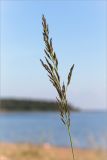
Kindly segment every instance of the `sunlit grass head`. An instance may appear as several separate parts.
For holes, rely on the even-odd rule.
[[[60,76],[58,70],[58,64],[59,62],[56,54],[53,47],[52,38],[49,37],[49,30],[48,25],[46,21],[46,19],[43,14],[42,18],[43,34],[43,39],[45,43],[45,47],[44,51],[45,55],[45,62],[44,62],[40,59],[42,66],[44,67],[48,74],[49,79],[52,84],[56,90],[58,94],[58,96],[56,98],[58,103],[61,119],[64,124],[67,128],[69,134],[71,145],[73,155],[73,159],[74,159],[74,155],[72,146],[72,142],[70,132],[70,109],[67,103],[67,96],[66,98],[67,89],[70,83],[72,75],[73,67],[74,69],[74,63],[70,69],[70,71],[67,78],[67,84],[65,85],[64,81],[62,84],[61,81]]]

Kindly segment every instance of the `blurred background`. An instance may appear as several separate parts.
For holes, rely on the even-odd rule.
[[[107,95],[106,59],[107,47],[107,25],[106,21],[107,17],[107,1],[55,1],[57,0],[49,1],[48,0],[42,1],[14,1],[0,0],[0,29],[1,33],[0,50],[0,142],[19,143],[25,143],[42,144],[46,143],[57,146],[65,147],[69,147],[69,140],[67,136],[66,130],[61,122],[56,103],[56,98],[57,94],[50,82],[46,73],[43,69],[40,63],[40,58],[43,59],[44,55],[44,45],[42,33],[42,15],[44,14],[49,25],[50,37],[53,37],[53,45],[59,60],[59,70],[61,77],[61,81],[67,81],[67,75],[72,64],[75,64],[71,84],[68,91],[68,101],[72,111],[71,116],[71,130],[74,147],[87,148],[107,148],[107,103],[106,99]]]

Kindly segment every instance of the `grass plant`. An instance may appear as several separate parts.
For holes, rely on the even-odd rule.
[[[46,21],[46,19],[43,14],[42,19],[43,33],[43,37],[45,44],[45,50],[44,48],[45,58],[46,62],[45,63],[40,59],[42,65],[48,73],[48,76],[51,83],[52,83],[58,94],[58,96],[56,97],[59,108],[60,114],[61,119],[63,123],[67,129],[68,135],[69,135],[70,143],[72,151],[73,160],[75,160],[73,148],[71,136],[70,127],[70,108],[68,107],[67,98],[67,90],[71,80],[73,68],[74,68],[74,63],[70,69],[67,79],[67,83],[65,86],[65,83],[61,84],[61,82],[58,70],[58,60],[55,52],[53,47],[52,38],[49,37],[49,30],[48,25]]]

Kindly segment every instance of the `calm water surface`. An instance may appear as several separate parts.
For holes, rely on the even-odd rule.
[[[35,143],[37,144],[48,143],[59,146],[69,146],[69,141],[66,130],[60,119],[59,114],[55,112],[21,112],[15,113],[17,112],[13,113],[0,113],[0,141],[3,142],[18,142]],[[103,147],[107,148],[107,112],[100,112],[98,113],[72,113],[71,116],[71,130],[73,142],[74,146],[83,148],[84,147]]]

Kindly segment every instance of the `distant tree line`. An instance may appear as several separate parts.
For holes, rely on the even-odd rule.
[[[9,99],[1,99],[0,102],[0,111],[58,111],[58,106],[56,102],[52,101],[46,101],[34,100],[36,101],[30,100],[25,100]],[[79,110],[71,105],[69,105],[70,110],[73,111],[77,111]]]

